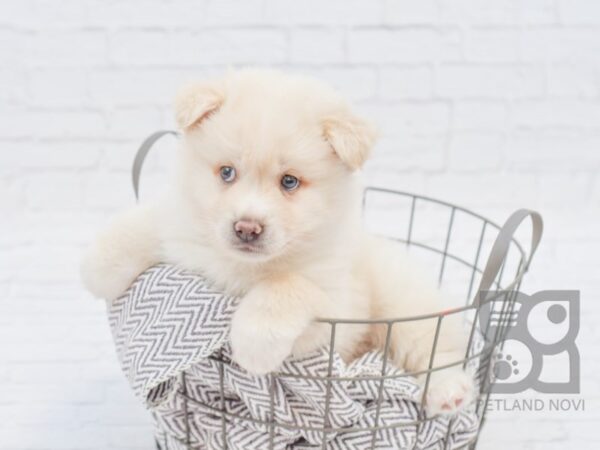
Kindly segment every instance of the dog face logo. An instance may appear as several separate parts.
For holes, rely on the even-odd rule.
[[[487,345],[499,341],[500,347],[492,361],[489,381],[493,383],[492,393],[512,394],[531,389],[541,393],[553,393],[564,394],[580,393],[580,357],[575,342],[579,329],[579,291],[541,291],[531,296],[518,292],[490,292],[481,293],[482,306],[479,317],[479,323]],[[507,306],[506,299],[514,300],[513,307]]]

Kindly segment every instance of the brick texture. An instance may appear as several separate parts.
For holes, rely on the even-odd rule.
[[[149,417],[130,393],[116,363],[102,303],[91,300],[78,281],[78,260],[83,247],[111,215],[133,203],[127,171],[137,142],[154,129],[174,126],[169,105],[176,87],[187,80],[217,74],[233,66],[266,65],[314,75],[333,84],[380,126],[382,138],[365,172],[372,184],[427,194],[469,207],[500,222],[516,207],[540,209],[547,222],[545,237],[524,289],[530,292],[551,288],[582,289],[582,326],[578,342],[582,360],[582,395],[587,411],[560,414],[549,412],[492,413],[480,441],[481,449],[520,449],[597,448],[600,393],[597,353],[600,337],[599,270],[600,224],[600,2],[593,0],[421,0],[326,0],[177,0],[111,1],[95,0],[24,0],[1,3],[0,13],[0,447],[5,450],[108,449],[152,449]],[[151,196],[172,159],[168,143],[149,161],[144,195]]]

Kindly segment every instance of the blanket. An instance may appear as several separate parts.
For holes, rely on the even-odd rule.
[[[416,380],[388,363],[383,384],[371,378],[382,374],[383,355],[373,350],[348,365],[334,352],[331,368],[332,381],[327,382],[330,360],[328,347],[303,357],[286,360],[277,375],[256,376],[248,373],[231,360],[228,339],[229,325],[239,299],[217,292],[203,277],[162,263],[142,273],[125,294],[108,305],[108,317],[119,361],[134,392],[153,414],[157,441],[161,449],[221,449],[258,450],[271,448],[283,450],[321,449],[325,440],[327,449],[458,449],[475,438],[479,424],[474,408],[468,408],[452,418],[444,417],[431,418],[419,424],[421,389]]]

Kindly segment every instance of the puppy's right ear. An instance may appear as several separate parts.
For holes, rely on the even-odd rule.
[[[218,110],[224,100],[224,93],[222,87],[216,82],[201,82],[188,85],[181,89],[175,99],[175,111],[177,124],[182,130],[187,131],[197,126],[205,119]]]
[[[323,134],[326,139],[342,162],[352,170],[358,170],[364,163],[367,159],[370,153],[377,136],[375,128],[367,121],[353,114],[346,106],[331,114],[323,120]]]

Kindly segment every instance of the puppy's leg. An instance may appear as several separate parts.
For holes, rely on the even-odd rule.
[[[157,231],[156,211],[152,208],[138,206],[117,217],[106,230],[102,231],[85,254],[81,266],[81,274],[84,285],[96,297],[112,300],[124,292],[138,275],[151,266],[159,262],[160,241]]]
[[[303,277],[295,275],[287,275],[268,279],[257,284],[242,298],[240,304],[233,317],[231,325],[230,338],[234,360],[248,372],[262,374],[278,369],[285,358],[291,354],[295,343],[316,316],[318,305],[327,301],[325,292]]]
[[[440,312],[444,310],[441,294],[433,282],[421,271],[415,267],[415,261],[408,258],[404,249],[392,243],[373,239],[368,246],[367,268],[372,289],[373,315],[378,318],[410,317]],[[391,356],[396,364],[410,372],[428,370],[437,324],[437,317],[430,319],[402,322],[393,325],[391,337]],[[430,377],[425,402],[429,414],[451,413],[470,402],[474,393],[473,379],[462,368],[461,363],[451,367],[432,372]],[[443,317],[432,367],[438,367],[461,361],[465,356],[467,339],[458,313]],[[381,347],[385,339],[385,329],[379,327],[376,332],[376,340]],[[421,375],[420,380],[424,384],[426,380],[426,375]]]

